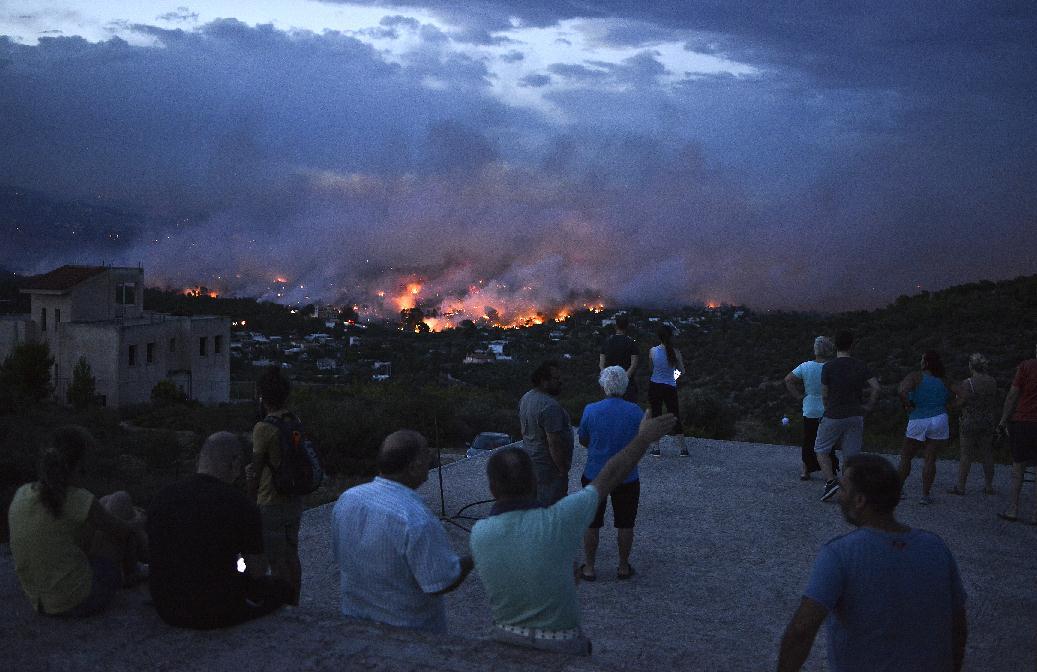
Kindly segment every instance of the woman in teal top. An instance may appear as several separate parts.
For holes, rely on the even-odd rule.
[[[945,370],[940,355],[934,351],[927,351],[922,357],[919,370],[909,373],[899,385],[899,395],[903,406],[909,413],[904,445],[901,451],[899,467],[900,478],[903,483],[910,474],[912,459],[920,450],[924,450],[924,465],[922,475],[922,496],[919,501],[923,504],[931,503],[931,488],[935,477],[937,452],[949,441],[949,426],[947,406],[953,395],[945,381]]]

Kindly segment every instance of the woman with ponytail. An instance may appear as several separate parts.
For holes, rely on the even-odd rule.
[[[954,395],[945,380],[945,368],[938,352],[928,351],[923,354],[918,369],[908,374],[899,385],[898,391],[904,410],[909,413],[904,443],[901,451],[898,471],[902,484],[911,473],[911,463],[916,454],[923,451],[924,463],[922,474],[922,495],[918,503],[925,505],[931,504],[931,489],[935,478],[937,453],[948,443],[950,432],[947,405]]]
[[[657,335],[661,343],[650,349],[649,354],[652,370],[649,385],[649,401],[653,417],[659,417],[665,404],[667,413],[672,413],[677,419],[671,434],[677,437],[680,448],[680,456],[685,457],[689,456],[681,424],[676,380],[684,371],[684,364],[680,352],[672,345],[673,333],[671,328],[665,324],[658,328]],[[660,456],[661,452],[658,444],[650,451],[653,456]]]
[[[117,589],[140,573],[137,559],[144,549],[143,520],[137,515],[127,492],[118,492],[98,500],[88,491],[78,486],[84,454],[93,444],[93,438],[81,427],[67,426],[56,429],[38,461],[38,481],[20,486],[13,499],[9,511],[10,546],[19,582],[36,611],[50,615],[86,616],[103,610]]]

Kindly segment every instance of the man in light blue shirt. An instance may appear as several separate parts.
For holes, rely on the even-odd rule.
[[[905,670],[958,671],[962,665],[967,634],[965,593],[955,560],[944,542],[937,535],[900,524],[892,515],[900,497],[901,483],[895,469],[885,458],[872,454],[859,454],[846,459],[838,500],[846,520],[858,528],[823,545],[801,602],[782,639],[778,668],[780,672],[798,671],[807,658],[821,623],[828,620],[828,656],[831,669],[840,672],[873,672]]]
[[[473,567],[471,557],[458,557],[452,548],[439,520],[435,517],[414,490],[426,481],[432,457],[424,438],[417,432],[402,430],[389,435],[382,443],[378,457],[379,476],[371,482],[345,490],[333,508],[332,549],[340,575],[340,605],[344,616],[376,621],[395,626],[438,632],[446,632],[445,610],[440,596],[458,587]]]
[[[653,419],[646,414],[638,433],[628,445],[608,461],[590,485],[548,507],[536,502],[536,480],[530,455],[520,449],[504,449],[494,454],[487,463],[488,486],[497,501],[489,517],[476,523],[470,539],[471,549],[489,600],[495,624],[494,638],[513,644],[583,655],[590,654],[590,641],[582,634],[575,587],[574,560],[578,545],[598,506],[632,470],[650,445],[672,429],[676,419],[670,414]]]

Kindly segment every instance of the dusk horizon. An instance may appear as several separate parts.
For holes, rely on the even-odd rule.
[[[0,231],[11,242],[0,251],[0,266],[21,274],[42,273],[67,263],[143,265],[148,284],[173,288],[206,285],[224,294],[291,302],[357,303],[385,315],[416,305],[466,315],[501,306],[515,314],[599,305],[667,307],[715,302],[767,309],[831,312],[884,307],[901,295],[1032,274],[1037,211],[1034,115],[1037,9],[1026,6],[929,11],[921,2],[891,8],[805,11],[796,4],[746,3],[646,7],[630,2],[577,3],[398,2],[208,3],[204,9],[150,0],[137,4],[14,0],[0,12]],[[52,212],[73,201],[96,208],[88,228]]]

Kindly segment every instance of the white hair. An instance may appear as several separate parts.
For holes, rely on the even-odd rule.
[[[599,377],[599,383],[606,395],[613,396],[620,396],[624,394],[628,385],[628,377],[624,368],[620,366],[610,366],[602,370]]]
[[[832,340],[825,336],[817,336],[814,341],[813,348],[815,356],[830,359],[836,356],[836,348]]]

